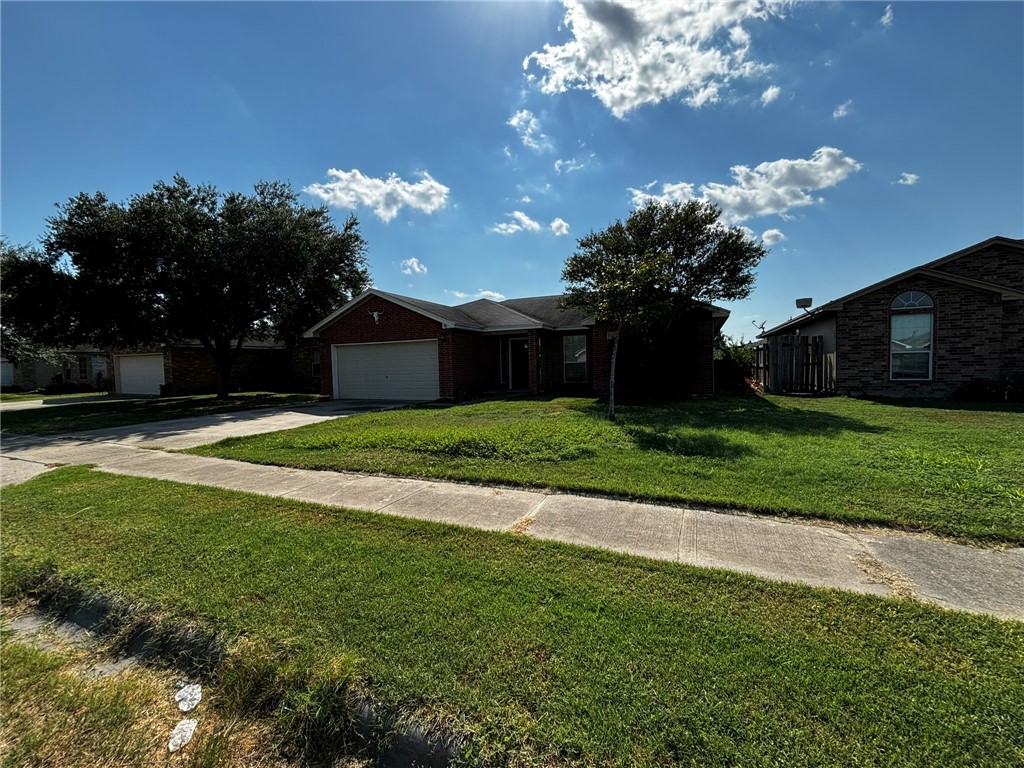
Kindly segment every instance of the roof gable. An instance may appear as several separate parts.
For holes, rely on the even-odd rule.
[[[758,339],[797,327],[832,313],[842,310],[845,303],[882,289],[889,285],[920,275],[977,290],[984,291],[999,295],[1002,300],[1024,299],[1024,293],[1014,288],[971,278],[937,268],[956,260],[983,250],[994,245],[998,245],[1021,250],[1024,254],[1024,240],[1017,240],[1000,236],[995,236],[986,240],[930,262],[907,270],[835,299],[803,315],[786,321],[759,334]]]

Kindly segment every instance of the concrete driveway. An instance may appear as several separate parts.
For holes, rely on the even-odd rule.
[[[133,446],[179,450],[212,443],[228,437],[245,436],[289,429],[364,412],[406,407],[409,403],[397,401],[333,400],[326,402],[284,407],[273,406],[249,410],[207,415],[79,432],[67,435],[65,439],[111,441]]]

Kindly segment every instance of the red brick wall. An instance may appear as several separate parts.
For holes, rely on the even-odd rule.
[[[459,400],[499,387],[498,379],[500,374],[497,368],[497,341],[492,338],[486,338],[475,332],[451,329],[447,331],[448,343],[443,346],[450,351],[442,365],[442,397]],[[449,372],[445,373],[445,363]],[[445,380],[447,375],[447,391]]]
[[[621,340],[617,368],[617,392],[625,395],[673,398],[696,395],[709,396],[714,394],[714,319],[707,310],[695,310],[678,319],[667,332],[653,331],[644,335],[625,332]],[[611,360],[612,340],[607,339],[607,334],[615,328],[609,324],[599,324],[595,327],[591,346],[593,387],[598,394],[607,395]]]
[[[837,318],[837,389],[842,394],[877,396],[948,397],[962,384],[975,379],[996,378],[1001,372],[1004,340],[1003,303],[996,296],[924,277],[902,281],[846,303]],[[933,378],[929,381],[889,381],[889,361],[891,302],[898,294],[909,290],[923,291],[934,301],[933,332]]]
[[[319,338],[322,343],[321,352],[321,394],[333,397],[333,375],[331,359],[331,344],[368,343],[413,340],[438,339],[440,396],[444,399],[454,399],[457,386],[453,378],[454,372],[448,334],[453,332],[443,331],[440,323],[377,296],[370,296],[347,313],[319,331]],[[380,311],[379,322],[375,322],[369,312]]]
[[[283,391],[289,389],[291,374],[290,354],[285,349],[243,349],[238,354],[232,367],[230,387],[232,391]],[[174,395],[212,393],[217,391],[217,375],[212,355],[203,347],[172,346],[164,349],[165,382]]]

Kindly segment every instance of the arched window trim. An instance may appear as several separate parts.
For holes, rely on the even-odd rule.
[[[932,381],[934,370],[934,302],[930,296],[922,291],[912,290],[902,292],[893,299],[890,305],[890,381]]]
[[[891,303],[891,309],[895,310],[934,309],[934,303],[930,296],[921,291],[912,290],[905,291],[896,296]]]

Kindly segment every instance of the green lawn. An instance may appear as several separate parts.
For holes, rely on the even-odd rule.
[[[54,408],[42,408],[3,413],[0,417],[0,426],[4,432],[43,435],[59,434],[233,411],[272,405],[295,405],[317,402],[319,394],[236,393],[226,400],[217,400],[214,395],[121,400],[115,399],[65,405]]]
[[[911,602],[820,590],[524,538],[153,480],[116,476],[73,466],[3,490],[2,585],[10,595],[43,563],[100,591],[117,593],[170,617],[200,619],[246,646],[271,650],[249,666],[237,660],[220,683],[258,689],[303,665],[316,670],[314,692],[292,691],[278,710],[279,723],[294,723],[297,711],[324,718],[323,691],[342,701],[346,690],[369,690],[381,705],[469,737],[471,759],[521,766],[808,765],[1017,765],[1024,761],[1024,625],[934,608]]]
[[[20,402],[34,400],[48,400],[91,397],[102,397],[108,393],[102,392],[86,392],[52,395],[44,393],[40,391],[34,392],[12,392],[0,393],[0,403]]]
[[[285,431],[232,439],[192,450],[196,454],[307,468],[349,470],[540,487],[676,502],[687,502],[925,530],[978,541],[1024,543],[1024,406],[996,408],[881,403],[843,398],[815,399],[753,396],[684,402],[665,406],[620,406],[617,424],[603,419],[603,407],[589,399],[521,400],[365,414]]]

